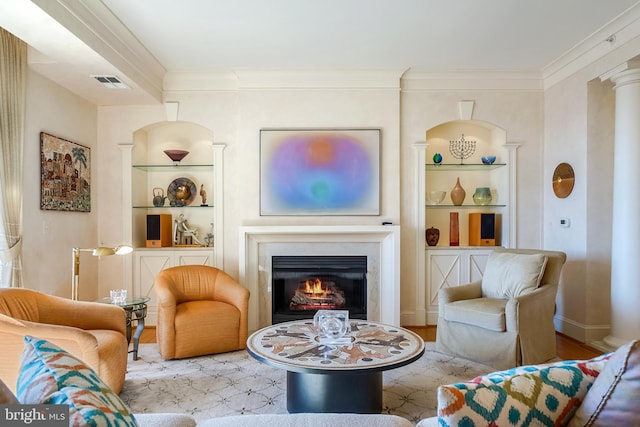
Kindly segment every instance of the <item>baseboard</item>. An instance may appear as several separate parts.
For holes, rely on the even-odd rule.
[[[145,327],[141,335],[139,343],[156,343],[156,326],[153,325],[149,326],[145,325]]]
[[[438,311],[422,311],[421,313],[411,312],[401,312],[401,325],[412,325],[417,326],[436,325],[438,318]]]
[[[610,325],[588,325],[557,315],[554,318],[554,324],[556,331],[557,331],[582,343],[588,343],[600,341],[610,332]]]

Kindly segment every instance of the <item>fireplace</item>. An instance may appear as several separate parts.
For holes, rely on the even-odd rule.
[[[312,318],[318,310],[330,310],[335,309],[348,310],[350,318],[367,319],[367,256],[272,256],[272,323],[276,324],[287,321]]]

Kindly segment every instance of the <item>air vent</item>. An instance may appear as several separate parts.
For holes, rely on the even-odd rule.
[[[117,76],[111,75],[91,75],[95,79],[100,83],[107,88],[112,89],[129,89],[129,86],[122,82]]]

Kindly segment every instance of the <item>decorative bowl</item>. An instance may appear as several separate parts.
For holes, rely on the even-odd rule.
[[[496,156],[483,156],[481,159],[484,164],[489,165],[493,164],[495,162],[496,158]]]
[[[181,150],[164,150],[164,152],[171,160],[175,162],[179,162],[185,157],[189,154],[189,151]]]
[[[428,197],[431,203],[431,204],[435,205],[439,204],[444,200],[446,193],[446,191],[431,191],[428,193]]]

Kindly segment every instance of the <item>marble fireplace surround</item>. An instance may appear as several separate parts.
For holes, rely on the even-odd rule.
[[[400,327],[400,227],[392,225],[354,226],[242,226],[239,231],[239,270],[240,280],[250,291],[248,327],[250,333],[271,324],[271,256],[278,255],[367,255],[367,282],[368,286],[367,311],[367,319]]]

